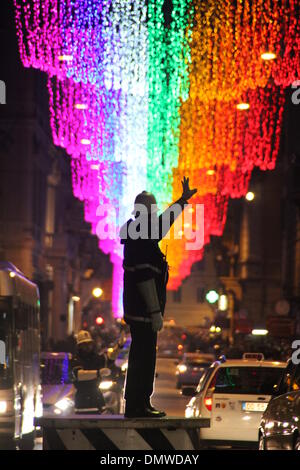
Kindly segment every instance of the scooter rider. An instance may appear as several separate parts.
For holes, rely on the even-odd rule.
[[[158,245],[159,241],[165,236],[173,222],[182,211],[189,198],[193,196],[197,190],[189,188],[189,179],[184,178],[182,182],[183,190],[182,197],[157,218],[156,200],[153,194],[144,191],[136,197],[134,214],[136,219],[131,219],[122,227],[120,232],[121,242],[124,246],[124,291],[123,298],[125,322],[130,325],[131,336],[132,340],[129,355],[125,393],[126,407],[124,416],[130,418],[139,417],[164,417],[165,413],[157,410],[151,405],[150,398],[153,392],[153,385],[155,373],[157,333],[163,327],[163,316],[166,299],[166,286],[168,279],[168,266],[165,258]],[[145,237],[145,226],[147,233]]]
[[[102,392],[99,388],[100,380],[101,382],[100,370],[106,368],[113,369],[115,360],[124,342],[123,336],[119,341],[109,352],[98,354],[95,347],[95,343],[89,332],[85,330],[80,330],[77,336],[77,350],[72,363],[72,369],[74,380],[74,384],[76,388],[75,401],[75,411],[80,412],[102,412],[105,408],[105,403]]]

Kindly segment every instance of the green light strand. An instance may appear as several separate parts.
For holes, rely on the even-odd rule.
[[[148,115],[148,143],[147,147],[148,155],[147,175],[149,188],[156,196],[159,206],[162,207],[172,199],[172,170],[177,167],[179,142],[180,112],[181,100],[187,99],[189,88],[189,65],[190,61],[189,44],[190,39],[192,4],[191,0],[184,1],[173,0],[173,7],[171,17],[171,24],[166,28],[163,11],[164,0],[149,0],[148,7],[148,61],[149,104]]]

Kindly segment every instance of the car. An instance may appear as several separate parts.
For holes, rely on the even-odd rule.
[[[274,361],[264,361],[263,354],[244,354],[242,359],[227,360],[224,356],[213,363],[200,380],[196,393],[186,406],[185,414],[186,418],[197,417],[210,418],[210,428],[200,429],[200,438],[205,445],[212,446],[220,445],[254,447],[258,447],[258,431],[262,414],[265,410],[283,373],[286,363]]]
[[[284,374],[278,386],[274,397],[270,402],[262,417],[259,429],[259,433],[258,437],[260,450],[300,450],[300,364],[295,364],[290,360],[287,366]]]
[[[215,359],[214,355],[209,354],[191,353],[184,353],[182,360],[177,366],[176,371],[177,379],[176,388],[180,389],[184,387],[190,387],[194,386],[195,391],[201,377],[205,371],[212,363]]]
[[[74,398],[75,390],[72,381],[72,373],[71,364],[72,356],[70,353],[62,352],[41,352],[41,377],[43,400],[43,408],[44,412],[50,411],[59,414],[64,413],[73,408],[74,404]]]

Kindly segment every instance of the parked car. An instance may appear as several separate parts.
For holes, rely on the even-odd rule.
[[[277,388],[275,396],[270,402],[262,417],[259,429],[259,450],[300,450],[300,364],[296,365],[290,360],[287,366],[284,374]]]
[[[286,363],[264,360],[263,355],[257,356],[244,354],[243,359],[231,360],[222,359],[213,363],[206,373],[200,380],[196,394],[186,406],[185,417],[201,417],[210,419],[210,428],[200,430],[200,438],[209,445],[243,445],[247,446],[251,445],[258,446],[258,430],[262,414],[265,410],[283,373]]]
[[[210,366],[215,359],[214,355],[209,354],[191,353],[184,353],[182,360],[177,366],[176,371],[177,379],[176,388],[180,389],[187,386],[196,388],[202,375]]]

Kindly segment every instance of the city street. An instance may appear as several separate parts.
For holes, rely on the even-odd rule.
[[[43,450],[33,458],[47,458],[49,450],[135,451],[196,451],[206,448],[221,449],[300,450],[300,21],[300,0],[263,1],[253,0],[1,0],[0,13],[0,139],[0,450]]]
[[[176,367],[174,358],[158,358],[157,363],[157,372],[158,376],[155,383],[155,390],[152,401],[154,406],[166,412],[168,416],[184,417],[185,406],[189,400],[189,397],[182,396],[180,390],[176,390],[176,377],[175,373]]]

